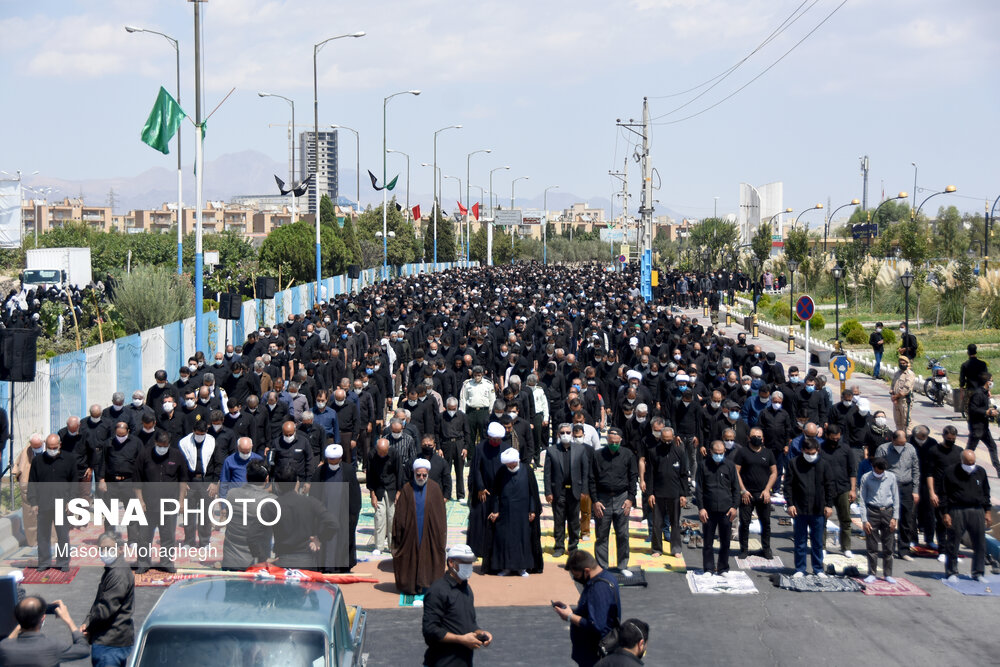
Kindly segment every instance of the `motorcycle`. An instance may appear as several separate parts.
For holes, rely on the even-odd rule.
[[[946,368],[939,362],[948,356],[946,355],[939,358],[928,358],[927,368],[931,373],[924,383],[924,393],[931,401],[938,405],[943,405],[946,399],[951,395],[952,389],[949,384]]]

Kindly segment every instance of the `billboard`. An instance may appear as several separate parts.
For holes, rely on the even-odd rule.
[[[522,212],[519,208],[512,210],[497,210],[494,215],[493,224],[497,226],[509,226],[522,224]]]
[[[20,247],[23,227],[21,215],[21,202],[22,196],[20,180],[12,179],[0,180],[0,247]]]
[[[539,225],[543,223],[545,219],[545,212],[540,210],[525,210],[522,215],[522,224],[527,225]]]

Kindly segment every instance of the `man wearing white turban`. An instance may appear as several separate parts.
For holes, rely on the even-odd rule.
[[[497,474],[503,466],[500,459],[501,451],[509,447],[510,437],[503,426],[497,422],[491,422],[487,429],[487,438],[476,447],[470,466],[469,481],[469,522],[467,534],[467,543],[479,557],[484,559],[483,566],[486,567],[493,535],[488,520],[491,505],[489,500]]]
[[[335,517],[337,528],[332,538],[322,543],[320,554],[320,570],[328,572],[348,572],[357,564],[356,545],[356,531],[361,509],[361,488],[354,469],[351,465],[343,465],[344,450],[340,444],[329,444],[324,451],[324,461],[313,474],[309,494],[320,500]]]
[[[490,501],[491,511],[489,518],[494,527],[494,534],[488,566],[484,565],[485,570],[503,575],[516,574],[525,577],[532,571],[541,571],[541,554],[539,525],[541,510],[537,482],[530,467],[520,465],[520,453],[511,447],[502,452],[500,459],[504,467],[497,473]],[[539,557],[536,563],[536,553]]]

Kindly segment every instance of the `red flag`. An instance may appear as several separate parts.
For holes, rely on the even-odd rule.
[[[479,220],[479,213],[480,207],[478,202],[473,205],[471,210],[473,215],[478,222]]]
[[[468,209],[459,201],[457,204],[461,215],[465,215],[468,213]]]
[[[344,584],[363,582],[377,583],[377,579],[347,574],[327,574],[309,570],[287,569],[268,564],[258,564],[247,569],[247,573],[255,574],[257,578],[270,579],[308,581]]]
[[[412,210],[413,218],[415,220],[419,220],[421,216],[420,215],[420,205],[415,205]]]

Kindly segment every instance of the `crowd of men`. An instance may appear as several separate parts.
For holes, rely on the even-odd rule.
[[[0,305],[0,321],[5,327],[18,328],[30,328],[42,325],[42,307],[46,304],[55,305],[53,311],[58,319],[57,331],[74,326],[74,316],[81,327],[88,327],[95,324],[98,310],[103,310],[109,298],[108,289],[112,286],[109,281],[107,288],[103,282],[96,282],[82,288],[74,286],[63,287],[58,285],[40,286],[22,285],[21,289],[10,289]],[[83,308],[84,303],[98,307],[87,310]]]
[[[862,516],[873,576],[873,555],[910,559],[920,540],[947,555],[947,574],[955,574],[958,541],[965,530],[974,536],[973,575],[983,575],[983,531],[990,523],[989,488],[972,449],[964,455],[947,427],[940,443],[921,425],[908,430],[909,411],[895,411],[896,431],[855,387],[836,394],[816,369],[787,367],[740,333],[734,336],[673,309],[705,297],[717,303],[750,284],[743,273],[667,274],[659,296],[647,304],[639,295],[633,272],[609,272],[599,265],[568,268],[529,266],[483,268],[408,277],[341,296],[250,333],[243,345],[230,345],[210,358],[198,351],[179,370],[157,370],[154,384],[70,418],[58,433],[34,436],[19,458],[16,471],[29,505],[24,524],[39,547],[39,568],[70,566],[51,555],[52,492],[32,482],[63,483],[59,493],[97,494],[112,498],[144,497],[143,484],[168,484],[170,495],[196,501],[220,497],[249,498],[245,516],[272,498],[294,522],[227,529],[223,567],[242,568],[269,557],[293,566],[343,571],[355,565],[362,471],[375,516],[375,553],[392,553],[400,591],[422,593],[445,571],[446,502],[469,503],[468,545],[488,574],[528,576],[543,569],[540,539],[541,497],[553,508],[556,555],[572,552],[593,533],[597,567],[608,569],[611,527],[616,531],[616,567],[629,576],[629,515],[642,512],[655,556],[681,548],[683,509],[697,507],[705,571],[728,571],[730,534],[736,521],[740,556],[749,554],[749,529],[755,514],[760,527],[761,556],[771,558],[771,504],[784,504],[793,520],[796,574],[822,573],[827,519],[836,511],[842,552],[851,556],[851,511]],[[980,371],[969,407],[975,427],[970,444],[985,440],[997,464],[988,422],[992,417],[989,373]],[[168,522],[128,536],[131,542],[172,544],[176,525]],[[210,544],[212,524],[185,525],[185,544]],[[913,390],[894,382],[893,402]],[[533,471],[543,466],[541,489]]]

